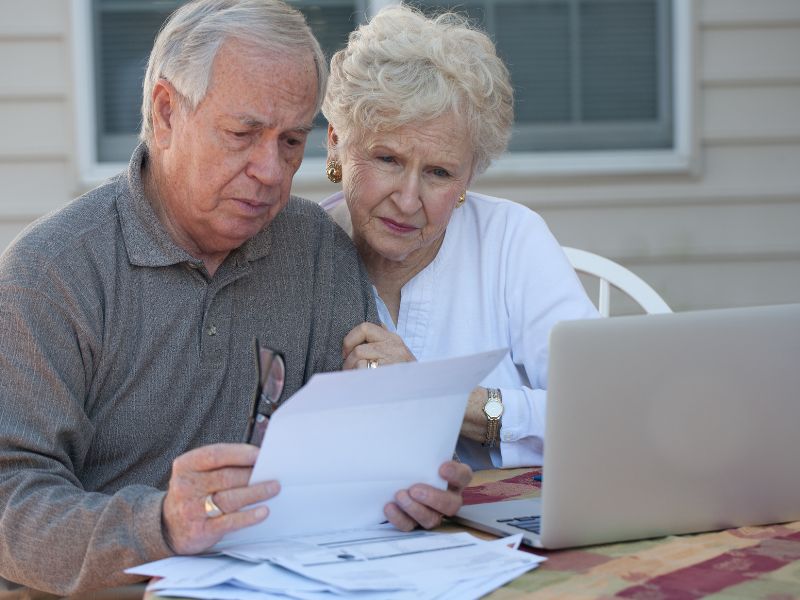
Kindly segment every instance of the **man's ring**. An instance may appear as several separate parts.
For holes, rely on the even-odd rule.
[[[213,498],[213,493],[207,495],[204,500],[204,505],[206,516],[209,518],[215,518],[223,515],[224,513],[214,501]]]
[[[367,363],[367,368],[374,369],[378,367],[378,360],[376,359],[369,359]]]

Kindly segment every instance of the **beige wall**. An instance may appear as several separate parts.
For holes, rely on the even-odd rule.
[[[515,200],[539,210],[563,244],[592,250],[624,263],[650,282],[676,310],[800,301],[800,0],[698,0],[695,5],[696,46],[694,51],[697,154],[693,171],[681,174],[548,177],[520,174],[499,176],[488,173],[473,189]],[[69,0],[0,0],[0,189],[0,247],[4,247],[29,220],[64,203],[94,182],[82,181],[77,171],[71,29]],[[294,191],[318,200],[333,190],[320,176],[298,178]]]
[[[4,247],[30,220],[68,201],[76,189],[77,178],[72,166],[73,142],[71,103],[71,72],[69,42],[69,3],[64,0],[0,0],[0,138],[0,247]]]

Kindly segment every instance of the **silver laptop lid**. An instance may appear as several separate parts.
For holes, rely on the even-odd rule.
[[[800,519],[800,305],[702,311],[560,323],[551,336],[544,478],[542,500],[542,545],[555,548]]]

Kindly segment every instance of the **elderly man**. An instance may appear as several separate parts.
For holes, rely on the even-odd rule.
[[[196,0],[176,12],[159,35],[151,55],[144,87],[142,143],[134,152],[127,171],[28,228],[0,258],[0,578],[58,595],[133,582],[122,571],[127,567],[177,553],[197,553],[210,547],[226,533],[269,518],[266,507],[243,508],[279,493],[279,482],[247,485],[258,449],[243,443],[257,380],[253,362],[253,338],[285,355],[285,397],[294,393],[314,372],[341,369],[343,336],[358,323],[376,318],[370,285],[348,239],[315,204],[290,196],[290,188],[325,87],[326,69],[319,47],[299,13],[277,0]],[[447,492],[421,485],[400,492],[384,511],[397,527],[430,526],[457,509],[470,469],[448,462],[440,472],[449,484]]]

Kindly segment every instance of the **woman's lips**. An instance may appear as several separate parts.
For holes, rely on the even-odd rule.
[[[385,225],[389,229],[396,232],[401,233],[407,233],[413,231],[417,229],[416,227],[397,222],[391,219],[381,217],[380,219]]]

